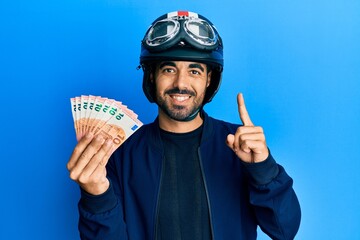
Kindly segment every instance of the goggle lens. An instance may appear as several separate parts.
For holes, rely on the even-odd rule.
[[[199,20],[192,20],[186,22],[186,29],[189,35],[193,38],[198,42],[202,44],[211,46],[212,45],[216,44],[216,37],[215,33],[213,29],[207,22]]]
[[[148,34],[147,39],[147,43],[151,46],[155,46],[160,45],[165,42],[171,39],[176,35],[179,30],[179,23],[174,21],[165,20],[157,22],[153,27],[152,25],[151,29]]]
[[[179,34],[180,30],[180,22],[176,20],[168,18],[157,22],[152,26],[150,28],[145,38],[145,43],[150,47],[156,47],[164,44],[175,38]],[[194,41],[198,44],[205,47],[212,47],[216,45],[218,39],[217,34],[212,26],[207,22],[203,20],[199,19],[189,19],[185,21],[183,27],[187,35]]]

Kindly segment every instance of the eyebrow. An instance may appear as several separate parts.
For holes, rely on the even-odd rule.
[[[189,64],[189,68],[197,68],[201,70],[203,73],[204,71],[204,69],[200,64],[196,63],[192,63],[194,64]]]
[[[169,66],[176,67],[176,64],[174,62],[168,61],[163,61],[165,62],[161,62],[159,65],[159,69],[164,68],[162,67]]]
[[[166,66],[176,67],[176,66],[175,62],[169,61],[164,61],[159,64],[159,69],[160,69]],[[202,64],[196,63],[192,63],[190,64],[189,64],[188,68],[196,68],[202,71],[203,73],[205,69],[200,65]]]

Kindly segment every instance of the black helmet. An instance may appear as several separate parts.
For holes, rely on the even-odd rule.
[[[176,61],[191,61],[204,63],[211,67],[212,72],[212,76],[210,84],[206,92],[203,105],[210,102],[218,90],[221,82],[221,78],[223,67],[223,43],[214,25],[206,18],[196,13],[185,11],[177,11],[163,15],[155,20],[148,29],[142,41],[141,47],[140,62],[144,72],[143,81],[143,91],[150,102],[154,102],[155,98],[154,96],[155,92],[154,84],[150,80],[150,76],[154,63],[167,60]]]

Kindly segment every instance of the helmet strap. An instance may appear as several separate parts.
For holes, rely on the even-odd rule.
[[[192,114],[186,118],[182,120],[179,120],[183,122],[188,122],[194,119],[197,115],[202,107],[203,106],[200,107]]]

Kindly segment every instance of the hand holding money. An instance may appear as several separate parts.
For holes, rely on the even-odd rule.
[[[112,153],[130,136],[143,125],[137,118],[137,115],[120,102],[110,99],[94,96],[82,96],[80,97],[71,98],[72,112],[76,136],[78,143],[73,152],[67,165],[70,174],[70,178],[75,181],[87,192],[93,195],[98,195],[103,193],[109,188],[109,182],[106,176],[106,165]]]
[[[109,186],[109,182],[106,176],[106,169],[105,167],[110,156],[113,151],[114,145],[111,139],[105,140],[100,134],[95,137],[90,133],[81,138],[81,139],[76,146],[73,152],[67,165],[67,167],[70,173],[70,178],[79,184],[81,188],[90,194],[94,195],[98,195],[103,193],[107,190]]]

